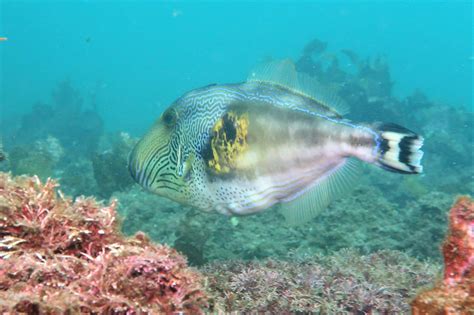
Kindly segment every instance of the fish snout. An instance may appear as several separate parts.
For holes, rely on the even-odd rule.
[[[128,169],[131,176],[138,184],[152,192],[162,195],[167,195],[171,193],[178,193],[180,190],[181,182],[178,170],[174,161],[174,155],[170,154],[168,145],[161,146],[152,148],[145,143],[139,144],[131,151],[128,161]]]

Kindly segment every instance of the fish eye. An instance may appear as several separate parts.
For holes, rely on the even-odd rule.
[[[162,118],[161,118],[163,122],[166,126],[170,127],[174,125],[177,119],[177,115],[175,110],[173,109],[168,109],[170,110],[166,110],[162,115]]]

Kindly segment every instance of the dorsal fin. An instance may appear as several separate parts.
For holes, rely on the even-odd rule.
[[[284,87],[296,93],[301,94],[313,100],[339,115],[347,114],[348,108],[344,101],[337,96],[335,91],[328,87],[323,86],[322,84],[315,79],[305,74],[297,72],[294,63],[289,59],[285,59],[281,60],[274,60],[261,64],[254,69],[249,76],[247,81],[270,83]]]

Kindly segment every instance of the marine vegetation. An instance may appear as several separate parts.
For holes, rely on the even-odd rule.
[[[459,198],[449,212],[449,230],[442,247],[444,259],[444,275],[443,280],[438,282],[435,287],[419,294],[411,304],[413,315],[430,314],[474,314],[474,201],[470,198],[465,196]]]
[[[59,162],[64,157],[64,149],[58,139],[50,135],[44,139],[37,139],[31,147],[25,146],[16,146],[11,152],[9,162],[12,171],[17,174],[23,174],[32,176],[36,175],[44,180],[49,177],[54,175],[55,168],[57,167]]]
[[[90,198],[78,198],[73,201],[57,190],[58,184],[52,180],[41,182],[38,177],[12,177],[5,173],[0,173],[0,312],[39,314],[77,313],[140,314],[175,313],[184,312],[192,314],[202,313],[207,304],[202,285],[202,277],[195,271],[187,267],[185,258],[172,249],[164,245],[152,244],[143,233],[130,238],[123,237],[119,232],[120,226],[116,216],[116,200],[105,206]]]
[[[181,312],[192,314],[222,311],[262,311],[284,313],[299,311],[317,311],[328,314],[338,311],[406,311],[406,300],[412,297],[417,288],[433,281],[438,269],[437,265],[418,261],[400,252],[387,250],[364,256],[354,250],[342,250],[330,256],[289,254],[286,260],[271,260],[246,262],[241,260],[216,261],[201,268],[199,272],[187,267],[185,258],[168,246],[153,243],[141,232],[127,239],[119,233],[119,224],[116,212],[117,201],[113,200],[109,205],[103,205],[90,198],[81,197],[71,200],[63,195],[54,180],[42,182],[36,177],[12,177],[0,172],[0,311],[51,314],[68,312],[130,314],[173,314]]]
[[[98,187],[98,196],[104,198],[109,198],[114,192],[126,190],[128,188],[133,184],[133,181],[126,169],[127,163],[127,158],[135,142],[130,136],[129,134],[122,132],[118,136],[110,137],[111,148],[102,152],[93,154],[92,159],[92,164],[95,181]]]
[[[365,255],[381,249],[400,250],[420,259],[436,259],[440,262],[439,244],[442,240],[446,230],[446,212],[452,201],[452,196],[441,192],[431,192],[417,201],[411,201],[403,207],[393,201],[388,201],[379,189],[361,184],[351,192],[350,196],[335,201],[316,218],[303,225],[295,227],[288,227],[283,216],[277,211],[269,211],[254,216],[234,217],[236,220],[217,214],[203,214],[196,210],[184,208],[159,196],[145,192],[136,187],[128,191],[113,194],[119,201],[118,212],[124,216],[123,231],[127,234],[132,234],[139,230],[145,231],[154,240],[176,246],[175,242],[180,239],[178,246],[180,251],[187,255],[191,264],[197,265],[223,259],[242,259],[247,260],[271,258],[284,260],[289,250],[303,254],[330,254],[344,248],[353,248]]]
[[[362,255],[354,250],[345,249],[328,256],[316,255],[299,257],[290,255],[284,260],[267,259],[260,261],[216,261],[204,267],[202,271],[206,274],[211,297],[210,304],[214,311],[227,312],[247,312],[279,314],[311,313],[322,314],[395,314],[409,313],[408,301],[415,296],[417,290],[434,280],[437,273],[437,266],[420,262],[398,251],[383,250],[369,255]]]
[[[24,114],[18,122],[10,124],[2,136],[10,158],[0,165],[0,170],[9,171],[16,175],[37,175],[43,180],[49,177],[61,178],[62,188],[71,196],[88,195],[97,195],[105,199],[109,198],[112,192],[124,190],[133,183],[126,169],[127,157],[135,140],[126,133],[105,133],[103,129],[103,121],[99,114],[95,100],[86,103],[78,89],[74,87],[70,81],[66,80],[59,83],[53,91],[50,103],[37,103],[32,106],[31,112]]]
[[[139,135],[105,131],[96,107],[88,101],[89,91],[80,89],[69,81],[60,82],[53,90],[52,98],[32,105],[32,109],[21,117],[5,117],[9,123],[2,126],[2,140],[7,158],[0,165],[0,171],[11,171],[14,175],[37,174],[44,180],[49,176],[60,179],[62,191],[71,196],[96,196],[102,199],[119,198],[117,210],[125,219],[120,229],[129,236],[143,230],[154,241],[176,247],[187,256],[190,264],[198,266],[220,259],[284,259],[289,251],[305,254],[331,254],[345,248],[355,248],[364,256],[382,249],[400,250],[419,259],[436,259],[440,264],[443,260],[438,248],[443,239],[447,224],[446,212],[457,194],[474,195],[472,152],[474,116],[470,108],[448,103],[437,102],[418,89],[406,97],[396,96],[389,87],[398,85],[391,75],[388,58],[374,56],[363,56],[351,51],[333,51],[330,44],[314,39],[295,61],[297,71],[314,78],[337,93],[350,109],[347,117],[354,121],[389,121],[412,128],[424,136],[424,173],[420,176],[403,176],[392,174],[371,166],[361,166],[365,176],[359,177],[354,189],[341,198],[335,200],[314,219],[289,227],[277,208],[248,217],[239,217],[235,219],[212,213],[204,214],[148,192],[131,182],[125,165],[130,148],[135,144]],[[225,138],[219,123],[215,131],[216,156],[220,157],[227,149],[218,141]],[[232,165],[232,159],[223,159],[220,166]],[[235,122],[236,117],[231,115],[228,121]],[[186,165],[194,159],[192,155]]]
[[[331,51],[328,44],[319,40],[315,40],[309,43],[296,63],[297,70],[323,82],[327,88],[334,89],[339,97],[345,101],[350,109],[347,117],[357,121],[377,121],[388,120],[401,125],[415,126],[425,139],[423,151],[437,153],[424,156],[424,164],[430,166],[423,176],[409,179],[405,182],[413,189],[401,189],[392,178],[370,176],[372,184],[382,185],[391,191],[404,193],[402,196],[395,194],[386,197],[393,200],[403,200],[416,199],[428,187],[445,192],[474,194],[473,180],[471,175],[474,171],[472,161],[472,152],[474,117],[471,104],[445,104],[433,101],[419,89],[415,89],[411,95],[401,98],[393,95],[391,87],[396,83],[391,78],[388,60],[382,56],[370,57],[363,57],[350,50]]]
[[[84,104],[84,100],[79,90],[75,89],[69,79],[59,83],[52,93],[50,104],[38,103],[34,105],[31,112],[23,116],[19,128],[14,131],[14,139],[15,143],[23,145],[52,136],[58,139],[69,155],[89,156],[98,148],[100,135],[103,133],[103,123],[102,119],[98,114],[93,103],[92,108],[86,108]],[[7,145],[13,139],[5,138]]]
[[[7,159],[7,155],[6,154],[3,150],[3,142],[1,138],[0,139],[0,162],[2,162],[6,160]]]
[[[282,313],[319,311],[323,313],[407,313],[410,309],[408,302],[420,293],[412,304],[412,311],[445,310],[455,302],[465,310],[472,306],[472,271],[468,267],[468,248],[463,246],[467,210],[473,205],[464,198],[451,211],[451,231],[442,254],[439,250],[448,226],[448,210],[457,194],[474,195],[472,152],[474,119],[471,107],[435,101],[418,89],[404,98],[393,93],[397,83],[391,75],[389,59],[382,56],[362,56],[350,50],[333,51],[329,43],[315,39],[303,49],[300,58],[295,59],[296,76],[319,82],[321,90],[329,91],[350,111],[343,116],[371,127],[374,122],[389,121],[409,128],[424,136],[424,173],[419,176],[399,176],[368,165],[360,165],[364,173],[350,192],[335,200],[314,218],[289,227],[280,207],[251,216],[229,217],[214,213],[204,213],[149,192],[133,182],[127,168],[127,158],[139,135],[106,131],[95,99],[88,100],[89,91],[80,89],[67,80],[59,82],[51,94],[51,99],[37,102],[21,117],[5,117],[0,141],[0,171],[40,177],[13,177],[0,172],[0,312],[61,313],[68,312],[105,312],[128,313],[256,311]],[[237,110],[230,110],[211,126],[206,160],[210,175],[232,178],[232,170],[239,162],[237,157],[248,149],[251,117]],[[183,146],[175,146],[171,162],[184,180],[196,172],[195,164],[199,157],[188,153]],[[176,118],[173,111],[163,113],[161,121],[172,125]],[[59,178],[63,194],[48,177]],[[444,277],[436,274],[446,260]],[[105,199],[100,202],[82,195]]]

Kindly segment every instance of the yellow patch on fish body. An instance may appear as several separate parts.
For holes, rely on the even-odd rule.
[[[230,172],[236,168],[239,158],[244,154],[248,147],[247,138],[249,123],[248,113],[238,114],[236,112],[230,111],[216,122],[212,130],[211,146],[212,152],[212,158],[208,162],[210,169],[217,174],[225,174]]]

